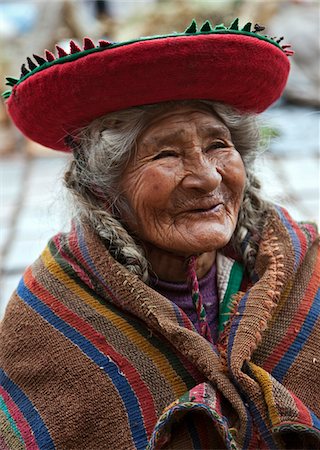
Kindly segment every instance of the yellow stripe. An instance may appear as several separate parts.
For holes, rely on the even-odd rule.
[[[252,371],[262,390],[268,408],[269,416],[273,426],[277,425],[280,421],[280,417],[278,413],[277,407],[275,403],[273,394],[272,383],[270,376],[265,370],[251,362],[249,362],[250,368]]]
[[[82,288],[70,277],[64,272],[52,256],[49,248],[47,247],[44,251],[41,256],[43,262],[48,271],[65,286],[87,304],[107,319],[126,336],[128,340],[132,342],[140,349],[143,345],[143,350],[157,367],[164,378],[170,383],[176,397],[180,397],[187,389],[187,386],[179,375],[175,372],[166,358],[146,339],[122,318],[111,311],[101,304],[92,296]]]

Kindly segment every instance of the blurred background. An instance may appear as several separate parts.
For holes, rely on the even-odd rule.
[[[68,43],[71,38],[81,45],[83,36],[89,36],[96,42],[101,38],[115,42],[148,35],[183,31],[194,17],[200,25],[208,18],[214,25],[223,22],[228,26],[236,16],[243,25],[248,21],[266,26],[263,34],[280,37],[285,36],[284,43],[291,43],[296,55],[291,59],[292,69],[288,85],[282,98],[262,116],[265,151],[261,155],[257,165],[266,195],[287,208],[295,219],[313,221],[319,224],[319,118],[320,94],[320,14],[318,1],[290,0],[163,0],[115,1],[74,0],[0,1],[0,91],[6,91],[5,76],[19,77],[21,64],[34,53],[42,55],[44,48],[53,51],[56,43],[68,50]],[[62,181],[64,168],[69,157],[40,146],[24,138],[12,124],[6,113],[5,102],[0,100],[0,278],[0,317],[25,268],[37,258],[51,236],[61,230],[69,230],[70,216]]]

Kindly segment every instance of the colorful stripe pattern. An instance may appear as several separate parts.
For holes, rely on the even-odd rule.
[[[277,217],[273,219],[265,235],[265,241],[260,244],[260,259],[263,264],[257,259],[256,268],[259,279],[243,296],[236,295],[236,305],[234,299],[232,316],[224,333],[226,365],[235,384],[247,400],[251,416],[255,418],[255,424],[268,449],[278,445],[270,430],[280,433],[284,425],[283,431],[295,430],[300,427],[306,432],[317,435],[320,443],[320,433],[319,420],[313,411],[320,415],[320,384],[319,355],[320,305],[319,287],[320,283],[320,254],[315,229],[309,225],[298,226],[291,218],[285,210],[278,208],[277,213],[282,225],[277,222]],[[299,398],[308,399],[308,408]]]
[[[236,449],[237,445],[228,426],[227,420],[222,414],[220,400],[212,386],[206,383],[202,383],[194,388],[167,407],[158,421],[148,446],[146,450],[154,450],[169,442],[172,434],[174,439],[174,432],[172,428],[174,424],[184,422],[180,419],[185,416],[185,429],[179,433],[185,433],[190,439],[185,441],[190,444],[184,448],[200,449],[219,448],[214,446],[214,442],[208,431],[208,427],[216,429],[218,434],[222,439],[226,449]],[[192,416],[189,412],[198,414],[198,420],[192,420]],[[206,428],[198,425],[206,419],[208,419]],[[181,442],[181,435],[179,439]]]
[[[46,448],[49,450],[54,449],[54,444],[47,428],[37,410],[24,393],[6,374],[3,370],[0,369],[0,396],[2,408],[1,409],[5,414],[8,428],[13,432],[12,440],[8,439],[7,444],[9,448],[19,448],[23,443],[26,447],[35,449]],[[6,439],[6,434],[3,438]]]
[[[123,406],[123,414],[127,417],[132,448],[145,449],[159,414],[168,402],[181,395],[203,378],[195,368],[167,342],[155,336],[138,320],[126,314],[115,305],[118,301],[112,288],[94,265],[82,235],[76,242],[74,237],[68,237],[76,252],[81,252],[78,266],[71,257],[72,247],[66,248],[64,240],[67,236],[59,235],[51,241],[36,264],[40,272],[45,274],[48,284],[43,282],[43,277],[36,277],[36,268],[28,268],[17,289],[17,297],[28,306],[30,314],[35,314],[42,319],[44,325],[62,336],[73,349],[74,356],[82,361],[83,367],[90,362],[100,371],[113,386]],[[27,389],[23,390],[2,372],[1,388],[4,392],[2,405],[7,415],[7,421],[19,441],[23,443],[22,448],[55,448],[43,420],[37,410],[41,411],[42,405],[34,405],[28,400]],[[103,287],[108,296],[104,297],[91,290],[85,282],[91,270],[103,283]],[[25,399],[18,404],[21,408],[20,416],[7,414],[11,403],[8,392],[18,396],[17,391]],[[108,342],[108,337],[102,333],[104,322],[114,337],[112,345]],[[77,310],[76,302],[72,304],[75,298],[86,306],[86,311]],[[96,322],[91,325],[84,312],[96,317]],[[133,354],[125,353],[123,346],[127,347],[128,343]],[[194,328],[187,318],[189,329]],[[58,294],[63,291],[68,299]],[[172,310],[176,317],[176,308],[172,307]],[[156,380],[155,386],[150,385]]]
[[[320,368],[319,343],[320,313],[320,259],[314,227],[307,225],[298,226],[284,210],[280,209],[268,218],[255,267],[255,284],[247,283],[242,265],[225,254],[217,257],[217,281],[220,298],[220,340],[216,348],[197,333],[187,316],[176,306],[133,276],[113,260],[98,237],[91,230],[74,225],[70,233],[57,235],[51,240],[41,256],[26,272],[8,306],[5,318],[1,326],[0,370],[0,448],[18,450],[72,448],[89,448],[157,449],[164,445],[198,449],[224,447],[232,449],[277,448],[290,430],[303,435],[304,442],[320,443]]]

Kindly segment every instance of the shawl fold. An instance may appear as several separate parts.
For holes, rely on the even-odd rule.
[[[277,208],[267,219],[259,246],[253,279],[249,280],[240,263],[221,253],[216,260],[220,308],[219,327],[220,333],[217,346],[212,345],[196,332],[194,326],[182,310],[138,279],[112,258],[101,240],[90,228],[74,225],[70,233],[59,234],[52,239],[40,257],[25,273],[10,301],[1,325],[0,370],[0,449],[128,449],[229,448],[237,449],[276,448],[320,448],[320,262],[319,243],[314,225],[296,224],[285,210]]]

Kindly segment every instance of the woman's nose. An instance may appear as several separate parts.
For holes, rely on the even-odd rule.
[[[200,158],[191,164],[190,164],[186,174],[182,182],[182,186],[186,189],[196,189],[201,190],[205,192],[210,192],[216,189],[220,184],[222,180],[222,175],[217,167],[215,162],[206,160],[205,158]]]

